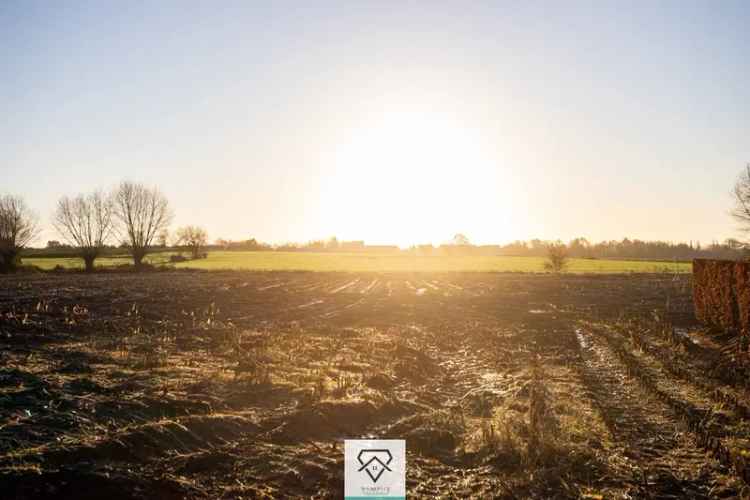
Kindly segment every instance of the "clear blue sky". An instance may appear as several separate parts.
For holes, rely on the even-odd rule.
[[[728,191],[750,156],[750,2],[307,2],[6,2],[0,3],[0,191],[23,195],[46,225],[59,196],[113,185],[124,178],[161,186],[176,212],[175,226],[191,223],[204,225],[212,238],[257,238],[275,243],[333,236],[381,243],[441,242],[460,232],[481,243],[530,238],[653,239],[709,241],[734,236]],[[49,227],[41,239],[56,237]]]

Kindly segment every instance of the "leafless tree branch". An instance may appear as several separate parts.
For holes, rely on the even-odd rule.
[[[738,178],[731,193],[732,198],[734,202],[734,206],[731,212],[732,217],[737,221],[740,230],[747,233],[750,232],[750,163]]]
[[[114,226],[113,215],[113,204],[110,198],[101,192],[97,191],[86,195],[79,195],[73,198],[64,197],[60,199],[52,221],[54,227],[65,241],[79,250],[79,255],[84,259],[86,271],[92,271],[95,259],[99,256],[107,241],[113,233]]]
[[[193,259],[196,259],[200,257],[202,249],[207,244],[208,238],[207,232],[203,228],[196,226],[185,226],[177,230],[178,245],[183,245],[189,248]]]
[[[149,253],[153,241],[157,234],[168,227],[172,219],[172,214],[167,199],[156,187],[150,188],[138,183],[123,181],[116,189],[113,194],[114,213],[120,235],[126,242],[133,258],[136,268],[140,268],[144,257]]]

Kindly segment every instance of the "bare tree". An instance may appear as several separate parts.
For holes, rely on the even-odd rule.
[[[76,248],[80,257],[84,260],[86,273],[93,271],[95,259],[100,255],[107,241],[113,233],[113,205],[111,199],[99,190],[87,195],[79,195],[74,198],[64,197],[60,199],[53,217],[53,225],[59,234],[65,239],[67,243]]]
[[[38,235],[38,225],[36,216],[27,206],[21,197],[10,195],[0,196],[0,272],[7,272],[15,270],[20,261],[20,252],[26,246]]]
[[[155,187],[149,188],[139,183],[124,181],[116,188],[113,194],[114,214],[118,223],[117,228],[132,256],[136,270],[142,269],[142,261],[149,252],[157,234],[168,227],[172,219],[172,215],[167,198]]]
[[[740,175],[736,181],[733,189],[731,193],[734,203],[734,207],[730,213],[734,219],[738,222],[741,232],[750,233],[750,164],[748,164],[745,169]]]
[[[563,272],[567,268],[568,262],[568,250],[564,243],[558,241],[558,242],[547,244],[547,260],[544,265],[544,269],[557,273]]]
[[[185,226],[177,230],[178,245],[183,245],[189,248],[193,259],[198,259],[201,255],[203,247],[207,244],[208,238],[207,232],[203,228],[196,226]]]
[[[156,241],[157,241],[157,245],[164,248],[168,246],[169,236],[170,238],[169,230],[165,228],[166,229],[161,230],[157,236]]]

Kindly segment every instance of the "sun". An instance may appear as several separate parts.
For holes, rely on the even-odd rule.
[[[402,246],[431,242],[437,244],[444,242],[457,232],[464,232],[472,237],[496,242],[507,238],[513,231],[513,220],[507,216],[513,205],[513,192],[510,171],[498,162],[496,151],[476,126],[449,114],[432,111],[386,111],[370,117],[359,126],[341,133],[334,147],[332,176],[325,180],[323,197],[324,215],[338,235],[380,243],[393,243]]]

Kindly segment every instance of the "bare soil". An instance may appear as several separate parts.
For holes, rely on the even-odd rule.
[[[750,443],[748,369],[737,338],[701,328],[692,313],[690,276],[676,275],[380,274],[170,271],[139,274],[35,274],[0,277],[0,498],[46,498],[341,498],[343,494],[343,439],[370,437],[406,439],[408,498],[748,498]]]

